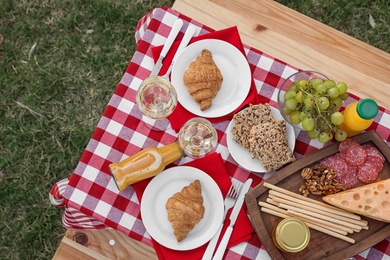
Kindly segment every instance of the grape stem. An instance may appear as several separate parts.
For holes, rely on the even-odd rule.
[[[321,109],[320,111],[319,106],[315,97],[315,95],[313,95],[306,91],[302,88],[300,89],[307,95],[314,100],[315,108],[316,109],[318,114],[318,118],[324,118],[324,116],[322,114]],[[326,125],[329,129],[333,129],[332,125],[326,120],[325,121]]]
[[[320,108],[319,110],[319,106],[316,99],[315,99],[313,95],[314,102],[317,110],[317,112],[319,117],[322,117],[322,114]]]

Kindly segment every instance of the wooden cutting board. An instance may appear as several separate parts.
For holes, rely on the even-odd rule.
[[[361,217],[368,222],[368,230],[363,230],[347,236],[356,240],[356,244],[352,244],[338,238],[333,237],[315,230],[311,230],[311,237],[308,247],[297,253],[285,253],[277,249],[272,239],[272,233],[273,229],[281,219],[260,210],[259,202],[265,202],[268,196],[268,189],[261,183],[248,192],[246,196],[246,203],[255,231],[270,255],[272,259],[291,260],[295,259],[320,260],[344,259],[355,255],[387,238],[390,234],[390,223],[379,221],[365,217]],[[326,147],[296,161],[282,168],[272,176],[265,181],[269,183],[289,191],[300,195],[299,188],[304,182],[301,176],[301,172],[303,168],[312,166],[325,158],[338,152],[338,142]],[[378,181],[390,178],[390,149],[380,136],[374,131],[369,131],[353,137],[359,144],[369,144],[375,146],[383,155],[386,159],[382,170],[378,177]],[[317,196],[310,194],[309,198],[320,201],[322,201],[322,196]],[[360,182],[355,186],[363,186],[364,184]]]

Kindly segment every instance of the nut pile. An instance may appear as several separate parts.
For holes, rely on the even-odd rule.
[[[340,183],[336,178],[336,172],[334,169],[325,167],[325,165],[317,164],[310,168],[309,167],[305,168],[301,171],[301,177],[305,180],[305,184],[300,187],[299,191],[306,197],[311,193],[315,195],[327,195],[336,193],[342,190],[346,190],[346,186]]]

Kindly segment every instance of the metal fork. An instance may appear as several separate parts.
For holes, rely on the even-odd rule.
[[[237,199],[243,184],[234,180],[232,180],[232,184],[224,201],[224,208],[225,208],[222,222],[218,231],[217,232],[210,241],[204,254],[202,258],[202,260],[211,260],[219,237],[222,230],[223,224],[227,214],[228,210],[232,208],[234,205]]]

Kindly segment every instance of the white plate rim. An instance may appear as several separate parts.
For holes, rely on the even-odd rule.
[[[171,77],[171,81],[177,92],[178,96],[178,100],[182,106],[190,112],[196,115],[208,118],[217,118],[228,114],[232,112],[244,102],[250,90],[252,77],[249,64],[245,56],[233,45],[225,41],[214,39],[205,39],[193,43],[186,47],[179,55],[176,61],[173,65]],[[220,70],[224,78],[221,88],[217,95],[213,100],[213,104],[209,109],[202,111],[189,93],[183,81],[183,75],[188,66],[196,57],[200,55],[203,49],[209,49],[213,55],[213,58]]]
[[[247,150],[235,141],[233,139],[233,134],[231,131],[234,126],[234,120],[232,119],[228,126],[227,131],[227,143],[228,149],[234,160],[240,165],[244,168],[250,171],[255,172],[262,172],[266,173],[267,172],[264,167],[261,163],[257,158],[252,159],[248,150]],[[294,151],[295,145],[295,131],[293,126],[286,122],[286,128],[287,134],[288,144],[291,150]],[[273,116],[275,120],[284,120],[279,110],[273,107],[270,107]]]
[[[205,172],[193,167],[187,166],[177,166],[165,170],[161,173],[152,179],[145,189],[141,202],[141,212],[142,220],[147,231],[152,238],[162,245],[168,248],[181,251],[194,249],[201,246],[209,241],[217,231],[222,222],[224,209],[223,199],[221,191],[215,181]],[[183,187],[188,185],[196,179],[200,180],[202,187],[202,193],[204,200],[205,213],[204,217],[187,236],[183,241],[179,242],[175,238],[171,224],[168,220],[167,216],[167,212],[165,208],[165,202],[175,193],[180,191]]]

